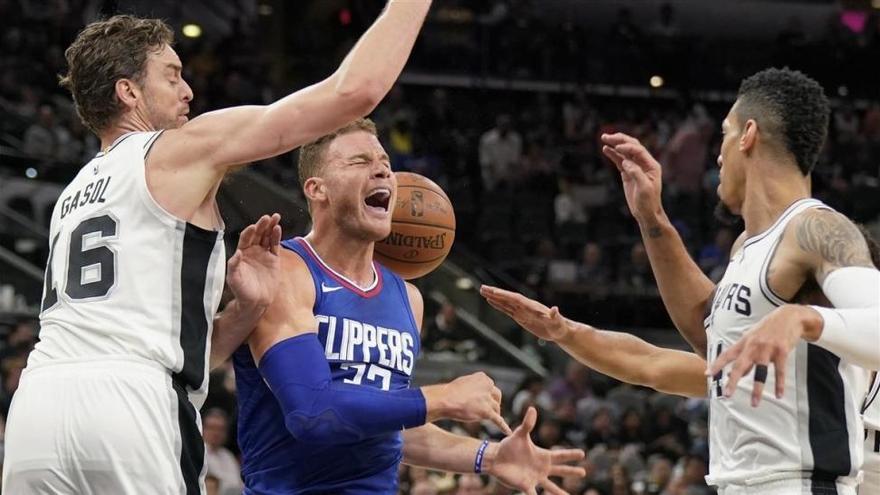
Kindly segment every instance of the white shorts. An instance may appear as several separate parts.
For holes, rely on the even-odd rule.
[[[7,423],[2,485],[2,492],[10,494],[65,494],[102,495],[106,494],[201,495],[205,494],[204,475],[204,448],[199,415],[181,388],[172,384],[171,376],[158,365],[128,358],[124,360],[72,361],[29,367],[23,372],[19,387],[13,399]]]
[[[862,482],[859,486],[859,495],[875,495],[880,494],[880,432],[869,430],[865,440],[865,455],[862,469],[864,477]]]
[[[809,479],[795,478],[791,479],[785,479],[750,485],[728,485],[718,490],[718,495],[856,495],[856,488],[847,484],[830,482],[814,482]]]

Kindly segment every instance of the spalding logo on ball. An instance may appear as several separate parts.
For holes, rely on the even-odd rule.
[[[447,195],[436,183],[421,175],[408,172],[397,172],[397,195],[392,214],[392,230],[388,237],[375,245],[374,259],[392,270],[405,279],[414,279],[425,275],[440,265],[450,252],[454,240],[456,223],[453,207]]]

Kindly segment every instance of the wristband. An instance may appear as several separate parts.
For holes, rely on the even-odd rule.
[[[484,456],[485,451],[489,444],[489,440],[483,440],[478,449],[476,455],[474,462],[474,471],[477,475],[482,473],[482,464]]]

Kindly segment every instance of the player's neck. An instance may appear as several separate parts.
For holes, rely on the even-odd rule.
[[[337,229],[319,230],[314,228],[305,238],[320,257],[330,268],[354,282],[360,287],[367,287],[373,283],[375,275],[373,268],[373,242],[355,239],[345,235]]]
[[[786,209],[798,200],[811,197],[810,183],[797,169],[791,170],[771,166],[761,174],[749,178],[746,195],[742,208],[742,217],[744,222],[747,238],[760,234],[773,225]]]
[[[156,130],[146,119],[134,112],[128,112],[107,129],[99,134],[101,150],[106,151],[122,135],[132,132],[146,132]]]

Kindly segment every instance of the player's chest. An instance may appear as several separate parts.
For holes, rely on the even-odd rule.
[[[738,254],[732,258],[722,279],[718,284],[711,303],[711,308],[707,322],[707,330],[711,340],[732,343],[738,341],[744,332],[753,326],[777,306],[768,298],[765,258]]]

